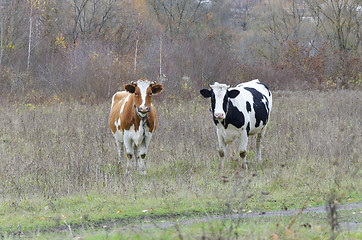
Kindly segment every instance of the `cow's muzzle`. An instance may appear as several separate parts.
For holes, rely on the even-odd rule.
[[[136,113],[139,118],[143,119],[147,117],[148,113],[149,111],[150,113],[150,108],[146,106],[141,106],[137,107],[135,104],[134,107]]]
[[[151,109],[147,106],[139,106],[138,111],[141,113],[145,114],[149,112],[150,110]]]
[[[225,114],[223,113],[215,113],[214,115],[217,120],[221,120],[225,119]]]

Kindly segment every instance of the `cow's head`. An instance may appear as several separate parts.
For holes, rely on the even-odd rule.
[[[127,84],[124,86],[125,90],[133,94],[134,94],[134,106],[136,110],[138,116],[142,118],[146,117],[148,112],[151,110],[152,96],[154,94],[160,93],[161,92],[163,88],[162,84],[154,82],[150,82],[149,80],[145,79],[141,79],[136,82],[131,82],[131,84]]]
[[[224,120],[228,111],[229,98],[234,98],[239,95],[239,91],[237,90],[229,90],[230,86],[231,85],[222,84],[218,84],[220,83],[216,82],[212,85],[210,85],[211,90],[207,89],[204,89],[200,90],[200,94],[204,97],[206,98],[210,98],[211,96],[211,110],[213,114],[213,117],[217,120]]]

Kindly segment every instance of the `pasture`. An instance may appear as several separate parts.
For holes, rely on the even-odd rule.
[[[54,102],[39,104],[25,103],[13,103],[8,100],[1,100],[0,111],[0,236],[9,238],[36,235],[43,232],[51,231],[74,230],[66,236],[72,237],[76,229],[83,230],[102,228],[102,222],[114,226],[156,221],[235,213],[293,209],[314,206],[325,206],[330,199],[337,203],[362,202],[361,191],[362,91],[340,91],[324,92],[273,92],[273,109],[262,147],[262,164],[258,165],[255,154],[255,137],[250,137],[247,151],[248,171],[242,170],[235,143],[228,147],[224,171],[219,170],[220,159],[218,155],[216,134],[209,110],[209,101],[197,95],[187,100],[181,100],[168,95],[154,98],[159,124],[151,142],[146,160],[147,176],[141,176],[136,172],[127,175],[122,164],[117,166],[117,152],[115,142],[108,126],[109,102],[96,105]],[[269,239],[276,230],[270,223],[258,237]],[[240,222],[240,226],[250,226],[254,224]],[[310,238],[296,229],[300,237]],[[212,232],[208,227],[207,236],[213,238]],[[176,239],[181,236],[177,234],[171,236]]]

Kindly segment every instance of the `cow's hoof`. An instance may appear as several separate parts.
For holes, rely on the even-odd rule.
[[[118,168],[122,165],[122,161],[121,160],[117,160],[116,163],[117,168]]]
[[[224,157],[224,151],[223,150],[219,150],[219,155],[220,157]]]
[[[246,151],[241,151],[239,154],[241,158],[245,158],[246,156]]]
[[[242,169],[243,169],[247,170],[248,168],[246,163],[242,163]]]

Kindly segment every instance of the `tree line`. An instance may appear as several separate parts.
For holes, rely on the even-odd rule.
[[[226,82],[233,84],[257,78],[268,84],[271,88],[293,90],[316,89],[320,90],[341,88],[360,89],[362,80],[360,56],[361,52],[361,22],[362,6],[359,0],[163,0],[1,0],[0,5],[0,93],[4,95],[29,96],[39,99],[52,97],[59,98],[106,100],[125,83],[142,77],[163,82],[171,95],[173,91],[184,92],[184,96],[214,81]]]

